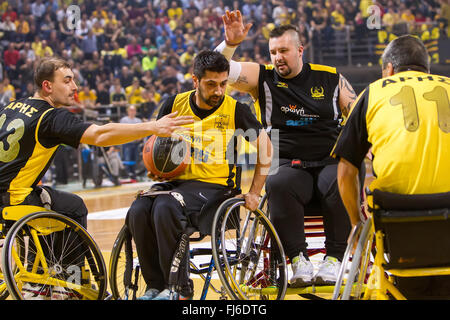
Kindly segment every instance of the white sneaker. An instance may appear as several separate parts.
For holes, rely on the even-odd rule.
[[[301,253],[296,257],[291,260],[292,265],[293,275],[290,280],[290,286],[294,288],[301,287],[309,286],[312,282],[313,278],[314,270],[313,264],[309,260],[304,257],[303,253]]]
[[[30,283],[25,283],[22,288],[22,295],[25,301],[26,300],[50,300],[50,298],[49,287],[47,286],[36,284],[38,285],[34,285]]]
[[[316,285],[333,285],[335,284],[340,271],[341,263],[336,257],[326,256],[319,266],[319,270],[315,276],[315,280],[314,281]]]

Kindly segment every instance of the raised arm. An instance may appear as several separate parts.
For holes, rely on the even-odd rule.
[[[258,95],[259,64],[252,62],[238,62],[231,60],[236,49],[239,44],[244,41],[252,25],[251,23],[244,25],[242,16],[239,10],[229,12],[228,9],[222,18],[224,24],[225,40],[215,50],[222,53],[230,62],[230,70],[229,83],[235,90],[246,92],[252,95],[252,97],[256,99]]]

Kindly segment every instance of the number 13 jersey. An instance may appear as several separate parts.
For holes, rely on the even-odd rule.
[[[39,182],[49,167],[59,145],[64,143],[77,149],[81,137],[90,124],[84,122],[64,108],[55,108],[45,101],[38,99],[27,98],[14,101],[5,106],[0,107],[0,192],[9,192],[11,205],[20,204]]]

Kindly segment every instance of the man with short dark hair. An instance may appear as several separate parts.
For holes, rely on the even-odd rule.
[[[410,35],[406,35],[393,40],[386,48],[382,56],[382,72],[383,78],[372,83],[360,94],[333,151],[333,155],[339,158],[338,173],[339,190],[353,227],[361,221],[359,213],[359,185],[357,180],[358,170],[369,148],[373,155],[373,168],[376,179],[368,186],[372,191],[376,189],[398,194],[426,194],[441,193],[450,191],[450,110],[449,100],[450,92],[450,81],[448,77],[429,74],[429,58],[426,48],[420,40]],[[407,297],[417,298],[439,296],[444,292],[448,298],[450,294],[450,282],[447,277],[421,277],[416,279],[399,278],[399,283],[413,284],[404,292]],[[369,206],[373,207],[371,202],[372,198],[368,197]]]
[[[181,195],[185,204],[184,210],[179,200],[169,194],[162,194],[152,197],[144,195],[138,196],[129,209],[126,221],[135,242],[143,277],[147,284],[148,290],[140,299],[147,300],[169,300],[168,284],[171,262],[179,240],[190,220],[193,226],[203,234],[210,234],[213,215],[206,214],[200,215],[200,211],[205,204],[236,195],[236,148],[235,139],[250,131],[249,140],[257,143],[258,155],[253,180],[248,193],[243,195],[246,207],[251,210],[255,210],[259,203],[260,196],[271,162],[271,143],[265,131],[246,105],[242,104],[225,94],[228,81],[229,63],[222,54],[212,51],[202,51],[194,58],[193,79],[195,90],[189,91],[167,98],[160,110],[158,118],[175,111],[182,115],[189,115],[195,118],[194,129],[191,135],[184,135],[185,139],[191,143],[191,159],[185,171],[173,179],[157,186]],[[180,295],[181,299],[193,297],[193,287],[190,282],[186,265],[188,257],[180,265],[181,280],[179,284],[182,288]]]

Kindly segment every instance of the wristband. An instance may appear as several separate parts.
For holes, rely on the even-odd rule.
[[[215,51],[219,52],[225,56],[228,61],[230,61],[237,47],[237,46],[232,47],[227,45],[226,41],[222,41],[215,49]]]

